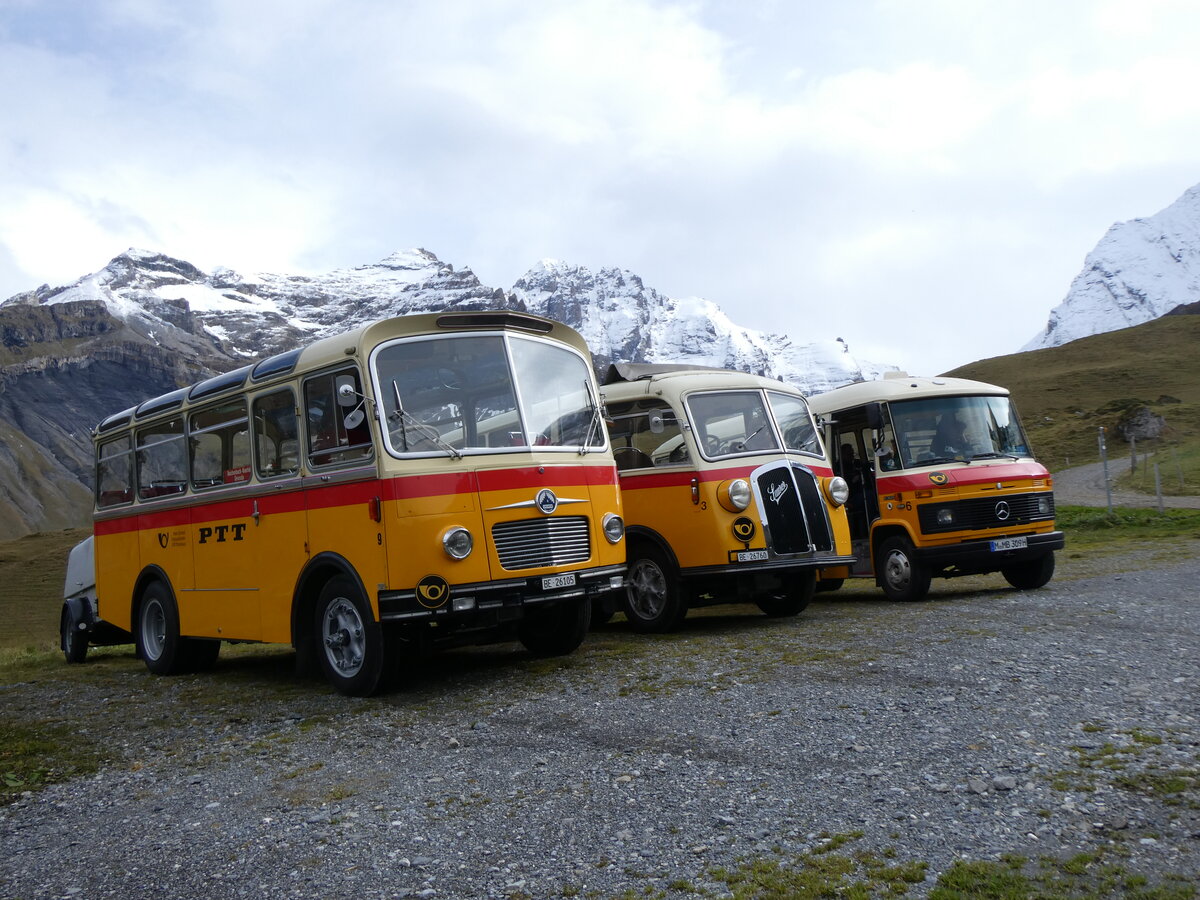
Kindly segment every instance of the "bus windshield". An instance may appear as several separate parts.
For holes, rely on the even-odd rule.
[[[892,402],[890,409],[901,463],[905,468],[956,461],[968,462],[979,459],[1031,456],[1025,436],[1010,398],[1003,396],[958,396]]]
[[[387,446],[392,455],[475,452],[535,448],[603,449],[605,434],[586,361],[573,352],[550,343],[521,337],[490,334],[401,340],[382,346],[373,357],[374,375],[380,391]]]
[[[763,392],[755,390],[725,390],[690,395],[687,400],[691,420],[704,454],[708,458],[767,451],[777,451],[781,448],[780,433],[784,450],[820,454],[821,448],[809,410],[803,399],[780,392],[768,391],[765,404]]]

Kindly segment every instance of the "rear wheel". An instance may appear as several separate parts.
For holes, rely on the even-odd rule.
[[[369,605],[354,580],[343,575],[332,578],[322,589],[316,608],[316,638],[318,642],[318,657],[327,679],[339,692],[351,696],[368,696],[380,688],[385,662],[385,647],[381,626],[374,619]]]
[[[668,561],[665,554],[656,547],[643,544],[631,547],[626,581],[625,614],[634,630],[645,633],[663,633],[679,629],[686,615],[687,609],[679,583],[677,567]]]
[[[1055,569],[1055,554],[1051,552],[1037,559],[1001,568],[1001,573],[1008,582],[1015,588],[1024,590],[1044,587],[1052,579]]]
[[[81,663],[85,660],[88,648],[88,636],[86,630],[80,628],[81,623],[68,605],[64,605],[61,617],[60,626],[61,648],[68,663],[76,664]]]
[[[915,556],[913,546],[907,537],[896,535],[886,539],[881,546],[878,554],[876,569],[880,585],[889,599],[900,601],[919,601],[928,594],[932,573]]]
[[[586,599],[561,602],[548,607],[535,607],[527,610],[518,627],[518,638],[530,653],[538,657],[550,657],[570,654],[582,643],[590,626],[592,611],[592,603]]]
[[[784,577],[783,590],[776,595],[760,599],[756,604],[768,617],[788,617],[797,615],[807,607],[813,597],[816,586],[816,570],[809,570],[793,573]]]

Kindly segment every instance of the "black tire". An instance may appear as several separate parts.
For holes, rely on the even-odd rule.
[[[88,649],[88,636],[86,631],[79,628],[80,623],[68,605],[64,605],[60,621],[60,631],[61,645],[67,664],[78,664],[85,661]]]
[[[676,630],[681,626],[687,612],[687,607],[680,584],[677,567],[669,561],[663,551],[652,545],[641,544],[630,547],[624,610],[633,630],[643,633],[664,633]]]
[[[765,615],[775,618],[790,617],[800,614],[809,604],[815,592],[816,584],[816,570],[810,569],[804,571],[792,573],[785,576],[783,589],[779,594],[759,599],[756,603]]]
[[[616,611],[613,605],[612,601],[606,599],[592,600],[592,609],[591,614],[590,627],[606,624],[611,620]]]
[[[317,643],[317,655],[327,680],[338,692],[350,696],[369,696],[381,687],[385,670],[385,645],[380,624],[374,620],[371,609],[362,591],[351,577],[340,575],[329,580],[322,589],[315,610],[315,639]]]
[[[143,591],[139,605],[134,631],[135,642],[138,655],[153,674],[172,675],[184,671],[187,655],[181,651],[178,609],[170,591],[161,581],[152,581]]]
[[[876,563],[876,573],[881,587],[890,600],[909,602],[923,600],[928,593],[931,577],[930,570],[916,559],[912,544],[906,536],[894,535],[883,542],[878,552]]]
[[[543,658],[566,655],[572,652],[583,642],[591,623],[592,603],[586,599],[564,601],[550,606],[527,608],[525,614],[518,627],[518,637],[523,646],[534,656]]]
[[[196,638],[181,638],[184,656],[183,671],[198,672],[206,671],[212,668],[219,656],[221,644],[221,640]]]
[[[1023,590],[1036,589],[1044,586],[1052,579],[1055,569],[1055,554],[1050,552],[1036,559],[1002,568],[1001,573],[1013,588]]]
[[[842,588],[844,584],[844,579],[840,578],[835,578],[831,579],[822,579],[817,582],[816,589],[817,592],[833,592]]]

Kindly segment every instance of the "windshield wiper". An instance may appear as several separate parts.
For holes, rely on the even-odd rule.
[[[598,426],[602,426],[602,416],[600,406],[597,402],[592,390],[590,382],[585,379],[584,386],[590,402],[592,410],[592,416],[587,429],[583,442],[578,451],[580,455],[584,455],[589,452],[593,434],[595,434]]]
[[[992,459],[1007,458],[1017,461],[1021,458],[1010,453],[1006,453],[991,451],[972,455],[969,460],[984,459]]]
[[[415,431],[423,438],[449,453],[454,459],[462,459],[462,452],[444,440],[435,428],[424,423],[412,416],[403,409],[398,382],[392,382],[394,396],[396,403],[396,410],[389,415],[389,420],[399,422],[404,451],[409,452],[407,425]]]

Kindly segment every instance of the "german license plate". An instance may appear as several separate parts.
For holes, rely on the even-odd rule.
[[[736,556],[737,562],[742,563],[747,562],[766,561],[768,558],[768,550],[747,550],[745,551],[738,551]]]
[[[576,585],[576,576],[574,572],[565,574],[550,576],[546,576],[542,578],[542,589],[546,591],[567,587],[571,587]]]
[[[991,549],[993,552],[1014,550],[1027,548],[1028,544],[1026,537],[1014,537],[1012,538],[999,539],[991,541]]]

